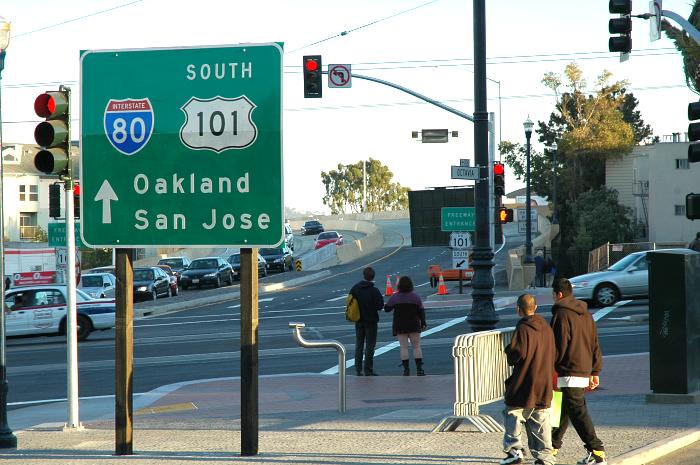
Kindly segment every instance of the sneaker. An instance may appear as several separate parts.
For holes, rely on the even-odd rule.
[[[558,453],[558,450],[560,449],[554,448],[553,447],[552,452],[553,457],[556,457]]]
[[[534,465],[546,465],[545,462],[539,459],[537,459],[534,461]]]
[[[500,465],[520,464],[523,460],[523,454],[521,450],[517,449],[513,449],[508,452],[506,457],[499,462]]]
[[[605,452],[603,451],[593,450],[595,451],[589,452],[587,456],[575,463],[578,465],[608,465],[605,456]]]

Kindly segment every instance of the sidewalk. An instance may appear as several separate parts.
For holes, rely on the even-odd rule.
[[[337,377],[314,374],[296,374],[260,378],[259,407],[260,411],[259,456],[240,457],[240,382],[238,378],[198,381],[163,387],[136,401],[137,406],[146,402],[151,404],[136,411],[134,423],[134,456],[114,458],[114,425],[111,419],[84,420],[91,415],[84,406],[81,412],[86,431],[65,434],[58,425],[40,425],[17,433],[19,446],[17,451],[0,450],[0,459],[7,465],[53,465],[133,463],[138,465],[191,463],[212,464],[235,462],[284,465],[301,464],[327,465],[332,464],[494,464],[503,456],[500,447],[502,436],[497,433],[479,433],[471,424],[463,424],[456,432],[430,433],[442,417],[451,413],[454,399],[454,377],[450,375],[415,377],[390,376],[368,377],[348,376],[348,413],[338,414]],[[601,388],[588,396],[588,404],[599,434],[605,443],[611,465],[617,463],[614,457],[669,437],[700,424],[700,405],[661,405],[644,403],[644,394],[648,392],[648,354],[605,357]],[[560,464],[573,464],[585,452],[572,428],[558,457]],[[486,406],[481,409],[500,421],[501,401]],[[112,399],[105,399],[103,408],[114,404]],[[14,416],[22,410],[10,412],[10,427]],[[623,464],[644,463],[633,459]]]

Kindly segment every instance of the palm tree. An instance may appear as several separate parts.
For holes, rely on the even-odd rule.
[[[691,90],[700,95],[700,44],[697,43],[684,31],[671,25],[666,19],[662,20],[661,28],[674,43],[676,47],[681,53],[683,57],[683,67],[687,85]],[[693,7],[688,20],[694,27],[700,29],[700,0],[695,0]]]

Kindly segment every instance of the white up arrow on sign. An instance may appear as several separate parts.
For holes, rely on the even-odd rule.
[[[118,198],[108,180],[104,180],[94,199],[96,201],[103,201],[102,210],[102,224],[111,224],[111,201],[117,201]]]

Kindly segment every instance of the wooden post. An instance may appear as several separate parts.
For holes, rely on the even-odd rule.
[[[116,274],[116,287],[115,291],[116,299],[115,370],[115,455],[133,455],[133,449],[133,249],[118,248],[116,254],[115,270]]]
[[[257,248],[242,248],[240,253],[241,277],[240,286],[241,318],[241,342],[241,456],[250,456],[258,454],[258,435],[259,431],[258,418],[258,273]]]

